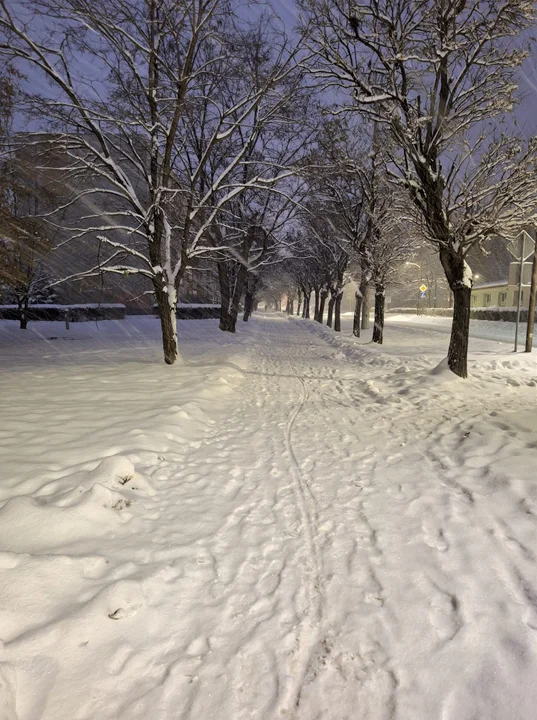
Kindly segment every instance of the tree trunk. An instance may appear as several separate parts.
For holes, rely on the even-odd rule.
[[[341,332],[341,307],[343,295],[341,288],[336,297],[334,309],[335,316],[334,317],[334,330],[337,332]]]
[[[161,276],[157,276],[153,282],[155,295],[161,326],[163,349],[165,362],[170,365],[174,363],[178,356],[177,324],[176,303],[177,293],[173,284],[165,285],[165,279]]]
[[[19,310],[20,329],[24,330],[27,329],[28,320],[27,316],[28,304],[27,302],[19,303],[18,311]]]
[[[448,283],[453,293],[453,316],[450,343],[448,351],[448,365],[452,372],[462,378],[467,378],[467,362],[470,320],[471,300],[471,283],[468,278],[469,269],[463,258],[459,255],[445,250],[441,250],[440,257]]]
[[[370,325],[370,306],[369,287],[367,283],[364,283],[360,288],[363,297],[362,304],[362,314],[361,329],[369,329]]]
[[[220,321],[219,325],[219,329],[225,332],[235,333],[236,329],[236,322],[234,320],[232,312],[227,309],[223,310],[225,311],[221,311]]]
[[[234,332],[233,325],[230,313],[231,301],[231,286],[228,268],[224,262],[219,262],[217,265],[219,280],[221,300],[220,313],[220,321],[219,326],[220,330],[228,332]]]
[[[332,293],[328,303],[328,307],[327,320],[326,325],[331,328],[333,323],[333,313],[334,309],[335,297],[334,293]]]
[[[385,313],[385,289],[383,284],[378,284],[375,288],[375,306],[374,310],[375,316],[372,341],[376,343],[383,344],[384,317]]]
[[[355,304],[353,324],[353,334],[356,338],[361,336],[361,314],[363,301],[363,297],[358,289],[355,294]]]
[[[314,291],[314,320],[317,321],[318,319],[319,311],[320,297],[320,293],[316,288]]]
[[[309,293],[304,295],[304,304],[303,317],[306,319],[310,319],[310,307],[311,293]]]
[[[294,315],[294,297],[291,297],[289,307],[289,313],[290,315]]]
[[[469,333],[471,300],[471,288],[463,286],[457,288],[453,288],[454,309],[453,314],[452,329],[448,354],[448,365],[455,374],[462,378],[467,378],[467,364]]]
[[[326,303],[327,291],[323,289],[320,293],[320,300],[319,304],[317,317],[315,318],[318,323],[322,323],[323,322],[325,303]]]
[[[254,294],[251,292],[247,292],[245,295],[245,300],[243,320],[245,322],[247,322],[251,316],[253,311],[254,299]]]
[[[242,263],[238,263],[238,268],[229,263],[221,262],[217,264],[220,284],[221,298],[220,322],[219,327],[222,331],[235,333],[239,309],[240,301],[247,275],[247,267]]]
[[[258,300],[256,300],[256,295],[259,283],[259,277],[255,274],[247,274],[245,282],[245,299],[243,321],[247,322],[251,316],[253,312],[257,310]]]
[[[296,315],[299,316],[300,316],[301,312],[302,302],[302,294],[299,290],[298,294],[297,305],[297,310]]]

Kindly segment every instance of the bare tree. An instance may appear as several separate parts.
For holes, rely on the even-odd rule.
[[[320,232],[319,237],[327,238],[340,249],[332,259],[336,266],[334,280],[328,282],[334,299],[332,305],[337,306],[335,325],[340,326],[339,312],[343,288],[342,283],[347,267],[352,266],[355,279],[359,275],[360,281],[356,291],[354,334],[360,336],[362,306],[367,296],[369,273],[365,263],[366,257],[361,251],[366,240],[368,228],[364,187],[364,174],[367,170],[369,152],[364,137],[368,136],[365,124],[342,118],[325,121],[319,133],[316,161],[310,173],[311,192],[320,206],[311,215],[310,223],[321,222],[330,227]],[[368,314],[368,310],[363,314],[364,324]]]
[[[383,209],[383,214],[378,216],[375,222],[375,226],[373,242],[364,248],[366,263],[375,292],[374,315],[374,324],[372,340],[374,343],[383,344],[384,336],[385,312],[385,298],[387,286],[395,280],[402,264],[415,250],[416,244],[408,225],[401,221],[397,216],[393,217],[394,208],[393,203],[387,202]]]
[[[0,52],[6,58],[18,58],[34,73],[44,74],[51,86],[41,93],[29,92],[26,103],[57,130],[47,141],[66,161],[58,169],[77,190],[63,207],[83,200],[89,208],[82,225],[71,228],[73,240],[95,234],[108,253],[88,273],[142,274],[152,285],[160,315],[165,362],[172,364],[177,356],[176,303],[179,284],[191,259],[214,251],[214,244],[207,241],[207,233],[225,208],[245,189],[235,173],[258,138],[260,130],[281,108],[281,80],[294,70],[295,53],[283,30],[267,10],[250,22],[237,11],[239,0],[135,0],[127,5],[118,0],[24,0],[16,5],[0,0]],[[269,55],[263,72],[253,77],[245,63],[253,23],[262,23],[270,37]],[[222,146],[228,154],[231,144],[235,150],[205,188],[200,180]],[[278,174],[249,177],[246,187],[272,186],[279,178]],[[188,140],[192,123],[205,123],[200,146],[194,149]],[[225,96],[216,86],[224,78],[232,91]],[[241,142],[235,142],[240,128]]]
[[[375,290],[373,342],[383,345],[384,331],[386,285],[393,279],[401,264],[419,245],[415,213],[399,187],[390,183],[387,173],[388,138],[381,135],[375,122],[373,130],[371,145],[368,161],[365,166],[358,166],[357,171],[361,178],[366,218],[366,228],[364,238],[358,247],[361,269]]]
[[[305,235],[298,233],[294,241],[297,251],[294,257],[288,258],[285,264],[285,270],[292,283],[297,287],[297,294],[301,299],[301,313],[301,317],[305,319],[310,319],[311,315],[311,295],[314,290],[314,286],[317,260],[311,253],[311,249]]]
[[[534,3],[529,0],[504,0],[500,2],[454,2],[446,0],[370,0],[298,0],[308,24],[311,49],[315,52],[314,72],[328,83],[350,91],[354,101],[340,112],[360,110],[388,130],[395,144],[390,166],[394,179],[406,188],[422,218],[424,235],[435,245],[454,298],[454,316],[448,356],[449,368],[458,375],[466,378],[472,273],[465,259],[472,248],[497,235],[513,237],[534,213],[536,194],[532,147],[525,147],[509,134],[496,134],[490,122],[511,112],[515,99],[515,73],[526,55],[519,35],[534,22]]]
[[[28,310],[31,304],[50,302],[54,302],[54,293],[51,287],[52,281],[43,263],[51,248],[51,241],[41,223],[33,218],[26,216],[19,218],[4,210],[0,210],[0,220],[3,236],[0,240],[0,293],[3,301],[17,305],[21,329],[26,329],[28,321]]]

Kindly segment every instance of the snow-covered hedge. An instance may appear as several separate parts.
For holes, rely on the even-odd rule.
[[[451,317],[453,313],[453,308],[420,308],[419,313],[421,315],[432,316]],[[403,307],[399,308],[391,307],[385,311],[389,313],[406,314],[417,314],[416,307]]]
[[[517,312],[515,307],[491,307],[484,308],[471,308],[471,318],[479,320],[516,322],[516,316]],[[453,313],[453,308],[420,308],[419,314],[426,316],[451,317]],[[390,308],[387,312],[401,314],[416,314],[416,308]],[[520,318],[522,322],[527,322],[528,313],[528,309],[521,309],[520,314]]]
[[[200,305],[194,304],[192,305],[179,305],[177,308],[177,319],[220,319],[220,305]]]
[[[193,319],[220,319],[220,306],[215,304],[179,304],[177,308],[177,318],[182,320]],[[157,312],[157,305],[153,306],[155,313]]]
[[[80,322],[102,320],[113,320],[124,319],[126,315],[126,306],[122,304],[97,304],[89,303],[85,304],[62,305],[56,304],[41,304],[31,305],[28,309],[26,318],[30,321],[64,321],[67,315],[70,322]],[[19,320],[19,311],[17,305],[0,305],[0,319],[9,320]]]

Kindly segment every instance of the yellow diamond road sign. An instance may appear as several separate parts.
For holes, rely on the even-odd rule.
[[[428,288],[427,287],[426,285],[422,284],[419,289],[420,289],[421,292],[426,292]]]

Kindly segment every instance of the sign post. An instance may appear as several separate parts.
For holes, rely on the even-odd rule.
[[[427,296],[427,286],[423,283],[419,288],[418,300],[417,307],[417,313],[419,316],[420,312],[420,301],[421,299],[425,299]]]
[[[520,245],[518,245],[515,251],[513,242],[508,249],[519,263],[519,274],[518,291],[515,333],[514,350],[515,354],[518,350],[518,342],[520,319],[520,315],[522,296],[524,262],[530,257],[534,250],[535,243],[532,237],[526,231],[522,231],[519,236]]]
[[[527,328],[525,352],[531,352],[533,343],[533,333],[534,329],[535,313],[537,290],[537,252],[534,251],[534,255],[532,267],[530,294],[527,323]]]

